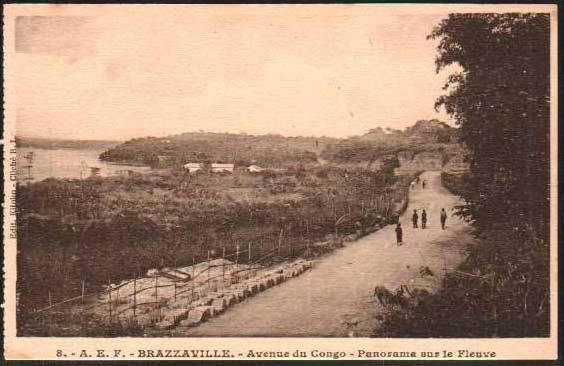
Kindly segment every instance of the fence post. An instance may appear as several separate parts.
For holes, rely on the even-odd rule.
[[[306,249],[309,250],[310,239],[309,234],[309,223],[307,219],[306,222]]]
[[[85,280],[80,281],[82,282],[81,287],[81,303],[84,304],[85,287]]]
[[[222,252],[222,287],[225,288],[225,247],[223,247]]]
[[[119,306],[119,291],[120,287],[117,287],[116,292],[116,311]],[[117,315],[117,319],[119,323],[119,315]],[[118,313],[117,310],[116,313]]]
[[[47,310],[48,322],[48,335],[51,336],[51,329],[52,325],[51,310],[49,309]],[[51,293],[52,292],[48,291],[48,298],[49,306],[52,306],[52,298]]]
[[[206,279],[208,290],[210,289],[210,250],[208,250],[207,253],[207,279]]]
[[[288,249],[289,255],[291,258],[293,255],[293,248],[292,244],[291,235],[292,224],[290,222],[288,229],[287,236],[289,251]]]
[[[111,306],[112,299],[111,295],[112,293],[111,282],[109,279],[108,283],[108,287],[109,293],[108,297],[109,311],[109,322],[111,325],[112,321],[112,304]]]
[[[191,288],[191,303],[194,299],[194,294],[195,276],[194,278],[195,270],[195,257],[193,257],[192,264],[192,271]]]
[[[156,311],[158,303],[158,274],[156,274],[155,277],[155,300],[153,309],[156,314]]]
[[[291,241],[291,234],[292,224],[290,223],[288,227],[287,233],[288,249],[288,256],[290,256],[290,258],[293,254],[293,249]]]
[[[281,229],[279,234],[278,245],[278,257],[282,256],[281,255],[281,244],[283,232],[283,229]]]
[[[253,256],[252,250],[253,245],[250,241],[249,244],[249,269],[248,274],[249,272],[249,277],[251,277],[253,272],[252,267],[253,269],[253,262],[252,264]]]
[[[134,319],[136,316],[136,304],[137,306],[136,297],[136,273],[134,277],[133,288],[133,313]]]

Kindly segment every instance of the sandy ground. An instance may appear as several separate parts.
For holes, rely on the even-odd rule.
[[[384,286],[391,290],[401,285],[424,288],[432,292],[438,289],[445,272],[453,269],[464,259],[466,246],[472,242],[469,226],[451,215],[451,209],[461,202],[440,184],[440,172],[425,172],[421,177],[429,183],[426,189],[416,186],[410,193],[409,207],[400,219],[404,228],[404,243],[401,247],[396,244],[394,226],[390,226],[363,238],[317,261],[313,270],[259,294],[231,308],[223,314],[193,328],[175,328],[175,336],[237,336],[340,337],[353,336],[366,337],[371,335],[378,325],[377,314],[383,310],[373,297],[374,286]],[[428,212],[428,229],[412,229],[411,216],[414,208],[420,213],[424,207]],[[446,231],[440,228],[439,213],[443,206],[449,214]],[[420,266],[428,266],[436,276],[422,278],[419,273]]]

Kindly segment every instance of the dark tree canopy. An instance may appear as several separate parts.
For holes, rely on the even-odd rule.
[[[446,274],[440,290],[431,296],[422,296],[407,315],[398,311],[386,320],[380,333],[390,337],[545,337],[550,334],[549,205],[549,162],[550,16],[543,14],[453,14],[441,22],[428,37],[438,41],[437,71],[455,64],[460,71],[451,75],[445,87],[446,94],[437,100],[436,107],[444,106],[460,125],[460,138],[469,150],[470,167],[469,182],[459,176],[443,172],[443,183],[457,189],[468,203],[458,212],[473,221],[478,230],[476,245],[470,246],[467,257],[456,272]]]
[[[444,89],[448,93],[437,100],[436,107],[444,106],[447,112],[453,116],[461,127],[461,139],[471,152],[471,177],[470,188],[465,198],[468,204],[462,212],[485,228],[495,223],[530,222],[541,236],[548,236],[549,206],[549,152],[550,54],[550,18],[548,14],[452,14],[435,28],[428,38],[439,40],[438,55],[436,60],[437,72],[447,66],[458,65],[462,70],[449,76]]]

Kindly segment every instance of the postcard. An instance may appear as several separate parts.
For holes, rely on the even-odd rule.
[[[160,4],[11,4],[4,7],[4,142],[5,358],[17,360],[486,360],[555,359],[557,355],[557,5],[481,4],[234,4],[230,5]]]

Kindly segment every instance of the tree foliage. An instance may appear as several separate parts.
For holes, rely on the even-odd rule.
[[[468,201],[467,212],[476,223],[485,228],[494,223],[529,221],[543,237],[548,234],[549,160],[550,45],[549,18],[548,14],[453,14],[439,24],[428,37],[439,40],[437,61],[437,71],[452,65],[458,65],[462,70],[451,75],[445,86],[446,94],[437,100],[436,107],[444,106],[447,112],[454,116],[461,129],[461,139],[471,152],[471,186],[464,198]]]
[[[370,162],[381,159],[385,159],[402,151],[409,151],[415,154],[422,152],[436,152],[442,149],[452,155],[459,153],[460,146],[454,142],[459,129],[454,128],[438,120],[419,120],[412,126],[408,127],[403,131],[399,130],[387,129],[387,133],[381,128],[372,129],[364,135],[351,137],[327,144],[321,155],[326,160],[338,163],[349,163]]]
[[[453,14],[439,24],[428,37],[438,40],[437,71],[456,64],[461,71],[451,74],[445,87],[447,94],[439,98],[436,105],[445,107],[460,126],[460,138],[470,152],[470,173],[462,178],[443,174],[443,184],[467,200],[459,213],[473,222],[478,229],[478,242],[469,248],[469,255],[457,270],[447,274],[438,293],[413,297],[402,310],[390,311],[375,335],[391,337],[543,337],[549,336],[550,312],[549,269],[549,58],[549,16],[542,14]]]

